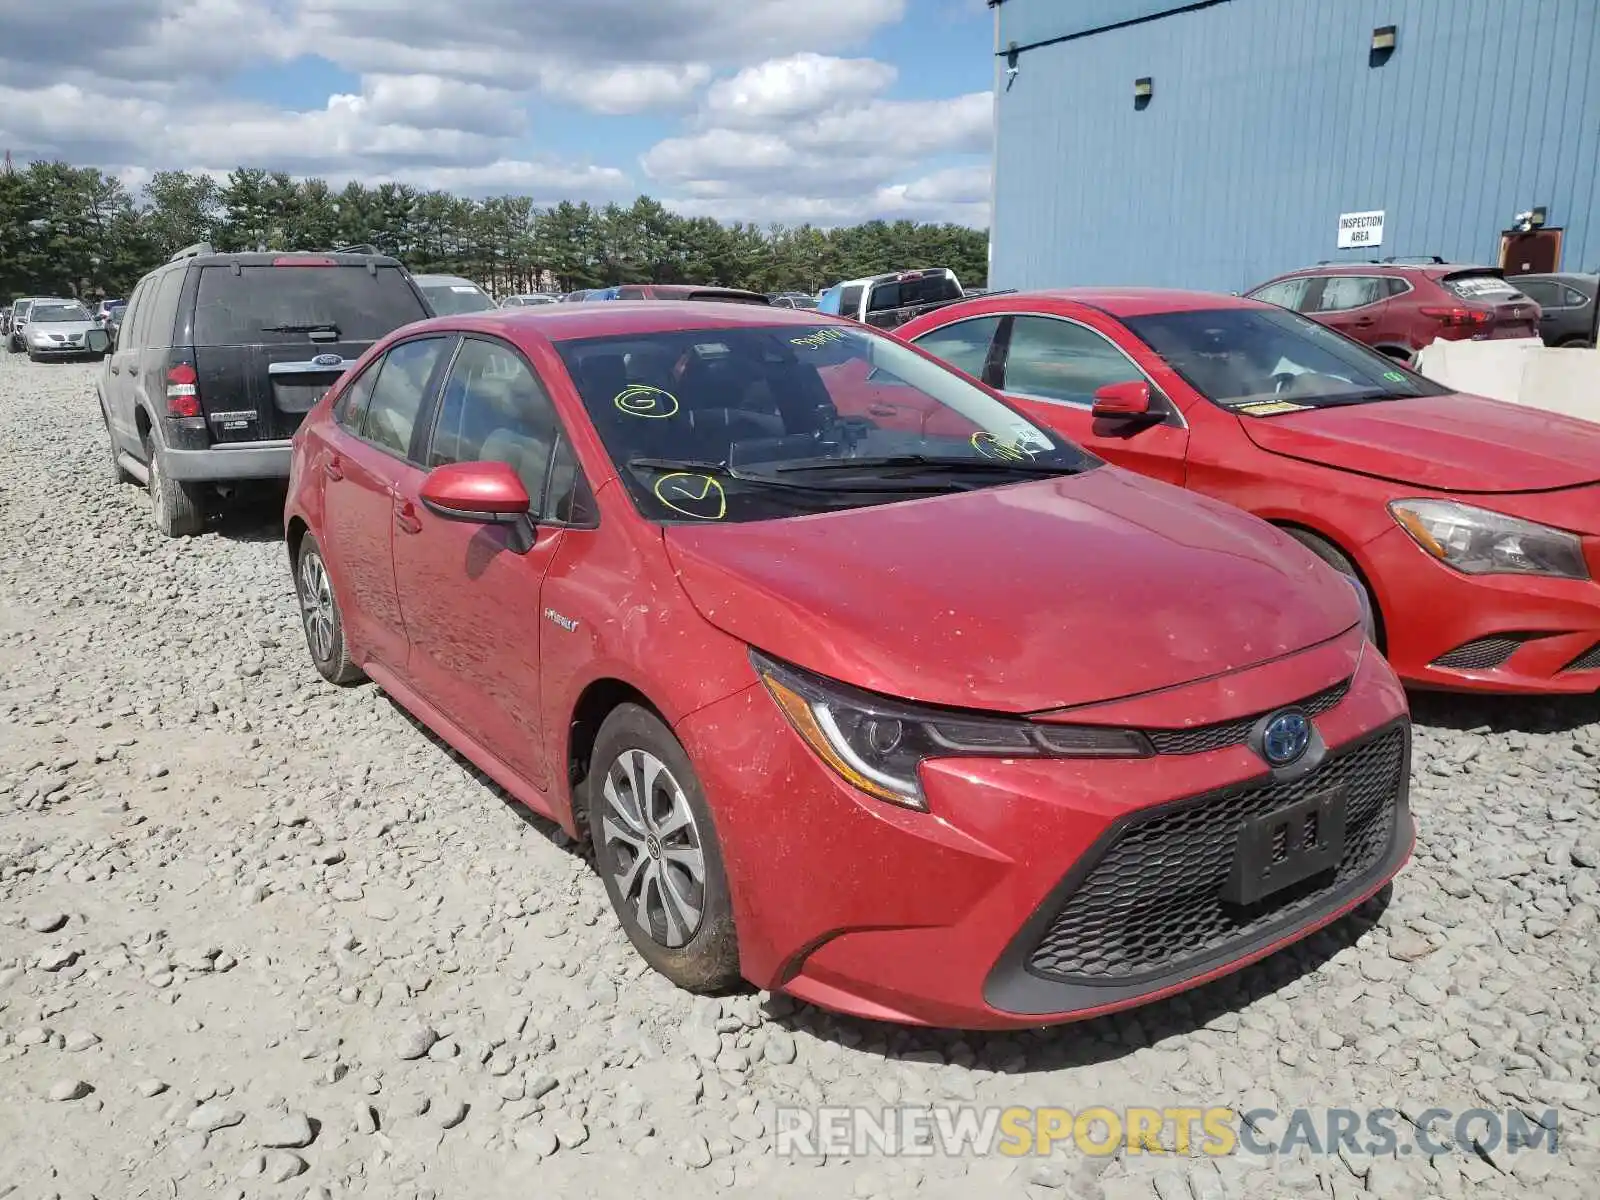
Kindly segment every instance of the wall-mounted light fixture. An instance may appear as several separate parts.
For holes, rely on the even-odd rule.
[[[1013,41],[1008,44],[1006,55],[1006,90],[1009,91],[1019,72],[1019,59],[1020,53],[1017,41]]]
[[[1148,106],[1153,96],[1153,79],[1149,77],[1142,77],[1135,80],[1134,88],[1135,108],[1142,110]]]
[[[1370,46],[1369,65],[1375,67],[1383,65],[1394,54],[1397,47],[1397,26],[1389,25],[1373,29]]]

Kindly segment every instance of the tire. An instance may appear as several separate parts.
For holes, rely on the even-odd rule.
[[[1594,343],[1586,339],[1576,338],[1564,342],[1560,344],[1560,348],[1579,349],[1594,349]]]
[[[154,524],[164,535],[174,538],[194,536],[203,531],[206,513],[201,491],[194,485],[171,479],[162,468],[162,452],[148,437],[145,443],[149,473],[148,487]]]
[[[317,540],[308,533],[302,539],[294,565],[295,588],[309,655],[319,674],[330,683],[340,686],[349,686],[364,681],[366,676],[352,660],[344,634],[342,616]]]
[[[1384,648],[1384,622],[1375,597],[1356,566],[1339,548],[1318,535],[1302,529],[1286,526],[1283,531],[1298,541],[1323,561],[1355,582],[1365,594],[1377,628],[1377,642],[1381,652]]]
[[[41,361],[38,355],[30,345],[27,350],[27,356],[30,362],[37,363]]]
[[[740,981],[738,948],[730,895],[719,844],[703,790],[686,752],[667,726],[646,708],[624,703],[607,716],[596,737],[587,779],[586,817],[596,864],[612,906],[633,946],[652,968],[684,990],[699,993],[725,992]],[[639,805],[635,798],[640,790],[649,792],[647,804]],[[698,901],[699,917],[689,919]]]

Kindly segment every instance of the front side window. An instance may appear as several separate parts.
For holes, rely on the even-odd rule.
[[[451,340],[443,336],[404,342],[388,351],[378,372],[362,426],[362,436],[377,445],[402,457],[408,456],[416,419],[427,392],[428,385]]]
[[[1229,410],[1260,418],[1310,408],[1448,394],[1447,390],[1382,355],[1308,319],[1282,309],[1228,308],[1147,315],[1125,319],[1126,326],[1204,397]]]
[[[545,488],[558,427],[551,402],[530,368],[517,353],[498,343],[476,339],[465,340],[445,383],[427,461],[429,468],[452,463],[488,461],[509,464],[520,476],[537,512]]]
[[[1125,354],[1098,332],[1071,322],[1036,316],[1015,317],[1004,364],[1004,390],[1091,408],[1096,390],[1109,384],[1144,380],[1144,376]]]
[[[844,287],[840,293],[838,304],[838,314],[853,319],[858,318],[864,289],[863,285]]]
[[[859,327],[831,324],[751,326],[578,339],[556,345],[615,466],[641,513],[660,522],[750,521],[856,507],[1092,469],[1100,460],[1036,425],[986,391],[887,336]]]
[[[1291,309],[1300,310],[1313,277],[1302,276],[1281,281],[1268,285],[1249,294],[1249,298]]]
[[[1387,297],[1387,289],[1384,279],[1376,277],[1339,275],[1327,277],[1324,282],[1319,302],[1315,311],[1324,313],[1348,310],[1375,303]]]
[[[982,379],[990,347],[1001,318],[996,315],[959,321],[931,331],[915,339],[913,344],[971,376]]]

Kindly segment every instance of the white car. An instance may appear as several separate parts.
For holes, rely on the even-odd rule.
[[[425,274],[412,276],[435,316],[448,316],[492,310],[498,307],[492,296],[471,280],[459,276],[438,274]]]

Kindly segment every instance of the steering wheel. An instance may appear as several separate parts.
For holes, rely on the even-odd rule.
[[[1298,377],[1298,373],[1285,371],[1276,373],[1271,376],[1274,386],[1274,394],[1281,394],[1293,387]]]

